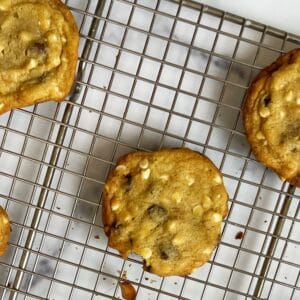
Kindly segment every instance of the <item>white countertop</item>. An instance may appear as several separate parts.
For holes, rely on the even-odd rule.
[[[299,16],[300,8],[300,0],[288,0],[284,1],[280,0],[199,0],[199,2],[236,14],[240,16],[245,17],[288,32],[300,35],[300,20]]]

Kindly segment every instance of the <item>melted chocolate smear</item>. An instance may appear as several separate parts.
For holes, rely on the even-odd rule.
[[[124,300],[135,300],[136,298],[136,291],[131,283],[127,281],[121,281],[119,283],[121,290],[122,296]]]

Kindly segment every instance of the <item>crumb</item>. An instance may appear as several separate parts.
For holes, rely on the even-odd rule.
[[[59,210],[61,209],[59,206],[55,207]]]
[[[244,234],[242,231],[241,231],[237,232],[237,234],[235,235],[235,239],[240,240],[243,238]]]
[[[267,220],[264,220],[264,223],[267,223]]]
[[[125,279],[127,279],[127,272],[125,269],[122,274],[122,278]]]
[[[147,277],[145,277],[145,280],[148,281],[150,279]]]
[[[95,235],[94,238],[96,239],[100,239],[100,236],[99,235]]]

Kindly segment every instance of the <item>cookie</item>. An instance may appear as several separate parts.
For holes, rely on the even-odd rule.
[[[0,256],[2,256],[5,252],[7,248],[7,244],[10,236],[10,222],[7,214],[5,210],[0,206]]]
[[[74,81],[77,59],[79,36],[78,30],[74,19],[68,8],[58,0],[1,0],[0,6],[0,114],[15,108],[27,106],[48,100],[53,100],[58,101],[63,100],[70,90]]]
[[[245,101],[243,109],[243,117],[245,130],[253,152],[259,161],[276,172],[280,178],[300,187],[300,49],[296,49],[281,56],[272,64],[260,72],[249,88]]]
[[[117,249],[125,259],[132,252],[141,255],[144,259],[144,265],[146,270],[161,276],[180,275],[187,275],[203,264],[208,261],[214,249],[220,238],[221,223],[227,212],[227,195],[220,172],[208,158],[194,151],[184,148],[178,149],[166,149],[150,153],[146,152],[134,152],[122,157],[118,162],[116,167],[111,173],[106,182],[103,200],[103,219],[104,229],[109,241],[109,246]]]

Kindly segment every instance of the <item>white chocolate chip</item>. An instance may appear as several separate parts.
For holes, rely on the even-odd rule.
[[[218,184],[221,184],[222,183],[222,179],[220,175],[218,175],[214,177],[214,182]]]
[[[201,205],[198,205],[194,207],[193,210],[193,215],[198,216],[202,216],[203,212],[203,209]]]
[[[260,131],[258,133],[257,131],[256,138],[259,140],[264,140],[265,138],[264,134]]]
[[[119,165],[116,167],[116,171],[126,171],[127,169],[128,168],[124,165]]]
[[[165,174],[163,176],[162,174],[159,178],[164,181],[168,181],[169,179],[169,175]]]
[[[27,66],[28,69],[33,69],[37,67],[38,63],[38,61],[37,60],[32,58],[32,60],[31,58]]]
[[[4,106],[4,103],[0,103],[0,108],[1,110]]]
[[[210,197],[209,196],[205,196],[203,200],[203,204],[202,205],[204,209],[209,209],[211,207],[212,201]]]
[[[168,222],[168,230],[172,233],[176,232],[177,224],[177,222],[173,220],[172,220]]]
[[[33,38],[31,33],[27,31],[21,31],[19,35],[19,36],[22,41],[27,42],[31,41]]]
[[[152,255],[152,250],[149,248],[142,248],[140,251],[141,256],[145,259],[149,259]]]
[[[61,61],[60,57],[55,57],[52,62],[54,66],[56,66],[60,65]]]
[[[52,33],[48,35],[48,40],[50,43],[54,43],[58,41],[58,37],[57,34]]]
[[[261,107],[259,111],[259,115],[263,118],[267,118],[270,114],[270,112],[269,108],[265,107]]]
[[[213,213],[212,216],[212,221],[216,223],[218,223],[222,221],[222,215],[218,213]]]
[[[186,178],[188,186],[192,186],[194,184],[195,180],[195,178],[193,176],[189,175],[187,175]]]
[[[173,244],[179,246],[177,245],[181,245],[184,241],[184,239],[182,235],[177,234],[177,236],[176,234],[172,241]]]
[[[139,163],[139,167],[142,169],[147,169],[149,165],[149,163],[147,159],[142,159]]]
[[[291,102],[293,100],[294,96],[293,91],[290,90],[286,95],[286,100],[287,102]]]
[[[63,43],[66,43],[67,41],[66,37],[64,36],[62,36],[61,39]]]
[[[211,255],[212,251],[211,248],[207,248],[205,249],[204,249],[202,253],[205,255]]]
[[[296,104],[299,105],[300,105],[300,98],[299,96],[296,100]]]
[[[182,200],[182,196],[177,192],[175,192],[172,196],[172,197],[176,202],[178,205]]]
[[[119,209],[120,207],[120,201],[116,199],[112,199],[111,202],[111,207],[112,211],[115,211]]]
[[[147,170],[143,170],[142,173],[142,178],[146,180],[150,177],[151,170],[149,169],[145,169]]]

